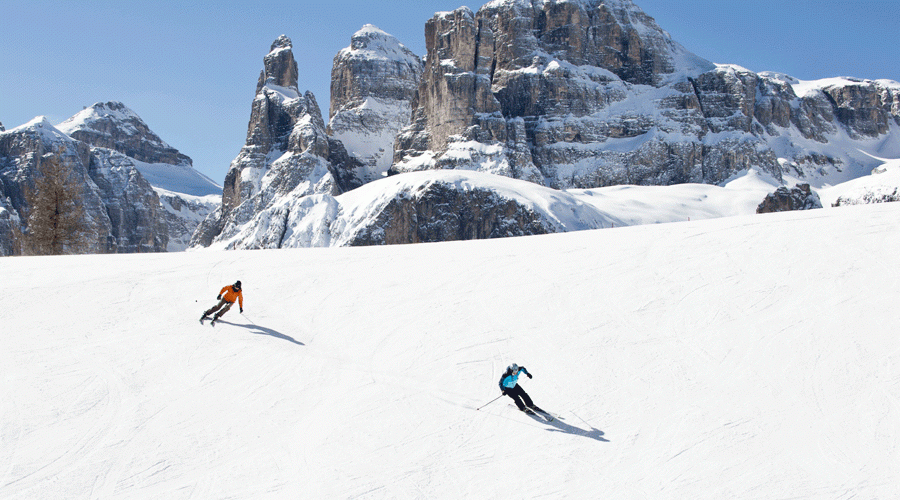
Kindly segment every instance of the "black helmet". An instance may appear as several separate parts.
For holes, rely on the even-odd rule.
[[[241,290],[241,281],[239,280],[233,285],[236,290]]]

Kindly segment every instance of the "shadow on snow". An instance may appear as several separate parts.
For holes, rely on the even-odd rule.
[[[595,428],[589,424],[590,430],[585,430],[568,424],[562,421],[557,415],[551,422],[542,417],[537,415],[529,415],[535,420],[555,428],[547,429],[550,432],[560,432],[590,438],[602,442],[610,442],[609,440],[603,437],[605,433],[601,430]]]
[[[240,324],[229,322],[221,319],[216,322],[218,323],[222,323],[251,330],[251,333],[261,335],[265,335],[285,340],[300,346],[305,346],[305,344],[289,336],[268,328],[257,325],[251,322],[251,324]]]

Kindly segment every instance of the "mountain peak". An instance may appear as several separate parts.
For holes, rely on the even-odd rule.
[[[17,133],[34,134],[40,136],[46,143],[62,141],[67,142],[72,142],[72,140],[67,134],[56,127],[49,121],[47,117],[42,115],[35,118],[24,124],[7,131],[0,130],[0,132],[9,133]]]
[[[415,54],[405,46],[394,36],[371,24],[366,24],[352,36],[350,46],[339,51],[338,58],[382,59],[402,62],[415,65],[421,64],[421,58]]]
[[[102,147],[116,151],[136,160],[151,164],[157,163],[190,167],[193,161],[169,145],[153,132],[140,116],[121,102],[111,101],[97,103],[84,109],[57,126],[59,130],[71,137],[95,147]]]
[[[298,68],[292,52],[292,41],[285,35],[281,35],[273,42],[270,52],[264,57],[264,68],[257,87],[257,95],[263,86],[269,83],[283,87],[297,89],[298,87]]]
[[[515,38],[509,57],[516,60],[519,66],[526,67],[534,61],[536,55],[547,54],[551,57],[580,66],[595,66],[611,71],[626,82],[659,86],[714,70],[713,64],[690,52],[671,38],[656,22],[631,0],[492,0],[480,8],[478,16],[497,26],[496,18],[517,19],[531,26],[533,30],[520,30],[507,35]],[[509,52],[507,48],[501,47],[500,53]]]
[[[71,135],[75,131],[93,128],[97,122],[118,123],[133,121],[143,122],[137,114],[122,103],[115,101],[101,103],[96,103],[89,107],[85,108],[57,126],[64,133]],[[137,132],[133,129],[132,133]]]
[[[290,38],[283,34],[275,40],[271,46],[270,53],[280,49],[292,49],[292,42]]]

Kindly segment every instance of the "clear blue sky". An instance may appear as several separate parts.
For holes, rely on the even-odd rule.
[[[300,89],[313,91],[327,121],[330,73],[333,57],[364,24],[371,23],[392,34],[413,51],[424,57],[424,23],[437,11],[449,11],[466,4],[476,11],[486,0],[468,4],[455,0],[270,0],[266,2],[165,0],[147,2],[64,0],[4,2],[0,19],[0,121],[8,130],[43,114],[56,124],[97,101],[120,101],[138,113],[161,138],[193,159],[196,168],[221,184],[229,165],[243,145],[257,79],[272,41],[283,33],[293,40],[295,58],[300,66]],[[895,0],[634,0],[685,48],[713,62],[737,64],[754,71],[776,71],[807,80],[839,76],[900,80],[900,11]]]

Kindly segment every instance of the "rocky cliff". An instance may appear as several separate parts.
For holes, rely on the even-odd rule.
[[[0,131],[0,255],[18,254],[21,249],[16,240],[20,231],[27,231],[24,189],[33,186],[36,171],[44,161],[63,164],[71,170],[88,215],[92,242],[87,251],[95,253],[117,253],[179,251],[185,249],[201,220],[219,205],[221,189],[212,181],[193,169],[191,159],[170,146],[155,134],[137,114],[118,101],[93,104],[57,126],[41,118],[9,131]]]
[[[191,159],[163,141],[136,113],[120,102],[104,102],[90,106],[58,125],[57,128],[71,137],[94,147],[106,148],[120,153],[132,159],[142,174],[154,187],[191,196],[217,195],[221,193],[221,187],[193,168]]]
[[[363,183],[384,177],[392,163],[393,157],[393,143],[399,131],[410,123],[412,104],[416,96],[423,67],[422,60],[403,45],[394,37],[371,25],[366,25],[352,36],[351,45],[335,55],[331,78],[330,118],[327,131],[334,138],[341,141],[349,153],[358,158],[364,165],[359,174]]]
[[[119,101],[93,104],[60,124],[58,128],[71,137],[96,149],[100,164],[126,164],[140,172],[141,182],[148,183],[156,192],[158,199],[153,206],[142,207],[159,219],[160,228],[167,233],[167,251],[179,251],[185,249],[200,222],[220,204],[221,187],[193,168],[191,159],[166,143],[133,111]],[[132,197],[136,209],[141,209],[141,200],[149,202],[150,198]],[[111,155],[103,150],[116,152],[120,155]]]
[[[170,146],[156,135],[139,116],[120,102],[108,102],[94,104],[60,124],[57,128],[73,138],[93,146],[120,152],[126,156],[145,163],[163,163],[173,165],[191,165],[191,159]]]
[[[719,183],[739,172],[754,168],[780,179],[784,167],[800,177],[872,169],[864,158],[828,145],[846,131],[852,140],[866,141],[884,136],[900,123],[896,83],[842,79],[810,85],[782,75],[754,73],[736,66],[714,65],[682,48],[631,0],[494,0],[484,5],[477,14],[466,8],[436,14],[426,25],[427,58],[410,126],[398,134],[392,173],[429,169],[457,168],[476,169],[531,181],[555,188],[596,187],[623,184],[665,185],[688,182]]]
[[[134,164],[134,160],[123,154],[108,148],[91,148],[91,153],[88,171],[98,190],[111,226],[110,232],[115,241],[115,246],[108,249],[110,253],[166,252],[169,242],[169,228],[165,219],[159,196],[148,181],[144,178]]]
[[[204,222],[191,244],[221,248],[253,248],[400,243],[534,234],[617,223],[595,213],[584,213],[580,200],[564,197],[553,202],[589,218],[590,223],[554,225],[520,197],[498,197],[504,177],[558,190],[623,185],[721,184],[737,175],[751,171],[779,185],[785,177],[814,185],[833,184],[867,174],[878,162],[871,156],[883,144],[900,144],[900,84],[843,78],[808,83],[775,73],[754,73],[736,65],[714,65],[680,46],[631,0],[492,0],[476,13],[466,7],[436,14],[425,25],[427,54],[423,62],[389,35],[371,25],[363,27],[333,59],[330,126],[324,129],[314,96],[298,92],[290,40],[282,36],[273,44],[257,86],[246,144],[228,172],[222,207]],[[398,191],[393,181],[380,178],[387,174],[407,174],[457,169],[497,175],[479,178],[477,189],[459,182],[432,182],[422,178]]]
[[[221,206],[204,220],[192,238],[191,245],[209,246],[213,241],[230,238],[258,214],[271,208],[287,196],[295,198],[318,194],[337,194],[362,184],[357,173],[363,166],[359,160],[349,154],[340,142],[329,137],[315,96],[311,92],[301,93],[298,87],[297,66],[293,56],[291,39],[282,35],[272,45],[269,52],[264,58],[264,66],[257,84],[257,93],[252,105],[246,142],[226,175]]]
[[[475,172],[448,171],[418,172],[379,180],[337,196],[326,194],[282,198],[278,204],[259,213],[230,237],[217,239],[210,246],[216,249],[247,249],[398,244],[520,236],[609,227],[622,222],[572,195],[524,181]]]
[[[36,174],[42,163],[54,163],[66,166],[72,175],[71,180],[85,210],[90,240],[87,250],[92,253],[144,252],[165,251],[168,238],[158,212],[159,202],[156,194],[127,157],[104,148],[95,148],[71,138],[57,129],[42,116],[25,125],[0,133],[0,198],[3,202],[3,209],[0,219],[7,221],[0,236],[0,251],[4,255],[14,255],[21,251],[16,230],[27,232],[26,218],[28,208],[24,193],[24,189],[33,187]]]

